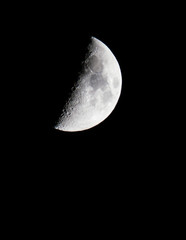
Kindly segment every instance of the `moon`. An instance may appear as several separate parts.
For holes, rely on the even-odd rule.
[[[62,113],[57,123],[54,128],[62,131],[73,132],[86,130],[96,126],[107,118],[111,113],[114,109],[119,99],[121,91],[122,85],[122,79],[120,67],[115,57],[109,48],[102,42],[95,37],[91,37],[91,39],[85,59],[82,64],[83,68],[74,86],[69,98],[66,103],[62,111]]]

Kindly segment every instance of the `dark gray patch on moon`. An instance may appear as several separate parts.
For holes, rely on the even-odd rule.
[[[97,102],[95,98],[93,98],[90,102],[91,105],[95,107],[96,103]]]
[[[103,66],[104,68],[103,64],[99,58],[95,55],[91,56],[87,59],[87,65],[91,70],[92,72],[99,73],[103,71]]]
[[[107,80],[100,74],[93,74],[92,76],[91,74],[90,81],[90,85],[93,89],[95,91],[99,89],[104,90],[104,89],[108,84]]]
[[[109,102],[109,101],[112,97],[113,96],[111,91],[110,90],[105,92],[104,92],[102,101],[105,103]]]

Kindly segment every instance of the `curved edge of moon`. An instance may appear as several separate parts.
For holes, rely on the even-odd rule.
[[[122,79],[120,67],[118,62],[114,55],[108,47],[102,42],[95,37],[91,37],[91,42],[88,47],[88,53],[84,62],[84,68],[82,72],[77,80],[76,86],[71,94],[71,96],[66,103],[58,122],[54,127],[54,129],[69,132],[73,132],[86,130],[91,128],[97,125],[106,119],[112,112],[117,104],[121,93],[122,83]]]

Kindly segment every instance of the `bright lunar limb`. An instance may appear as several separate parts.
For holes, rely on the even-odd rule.
[[[70,132],[82,131],[93,127],[97,125],[107,118],[114,109],[117,103],[120,96],[122,84],[122,78],[120,68],[118,63],[115,57],[108,47],[102,42],[94,37],[92,37],[90,45],[88,47],[88,53],[83,64],[83,69],[77,81],[69,98],[64,107],[61,115],[55,129]]]

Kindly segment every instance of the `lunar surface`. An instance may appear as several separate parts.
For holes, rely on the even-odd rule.
[[[117,103],[120,96],[122,84],[122,78],[120,68],[118,63],[115,57],[108,47],[102,42],[94,37],[92,37],[90,45],[88,47],[88,52],[83,63],[83,68],[81,73],[79,76],[71,94],[64,107],[61,115],[57,124],[54,128],[60,130],[70,132],[82,131],[93,127],[97,125],[107,118],[111,113],[114,109]]]

